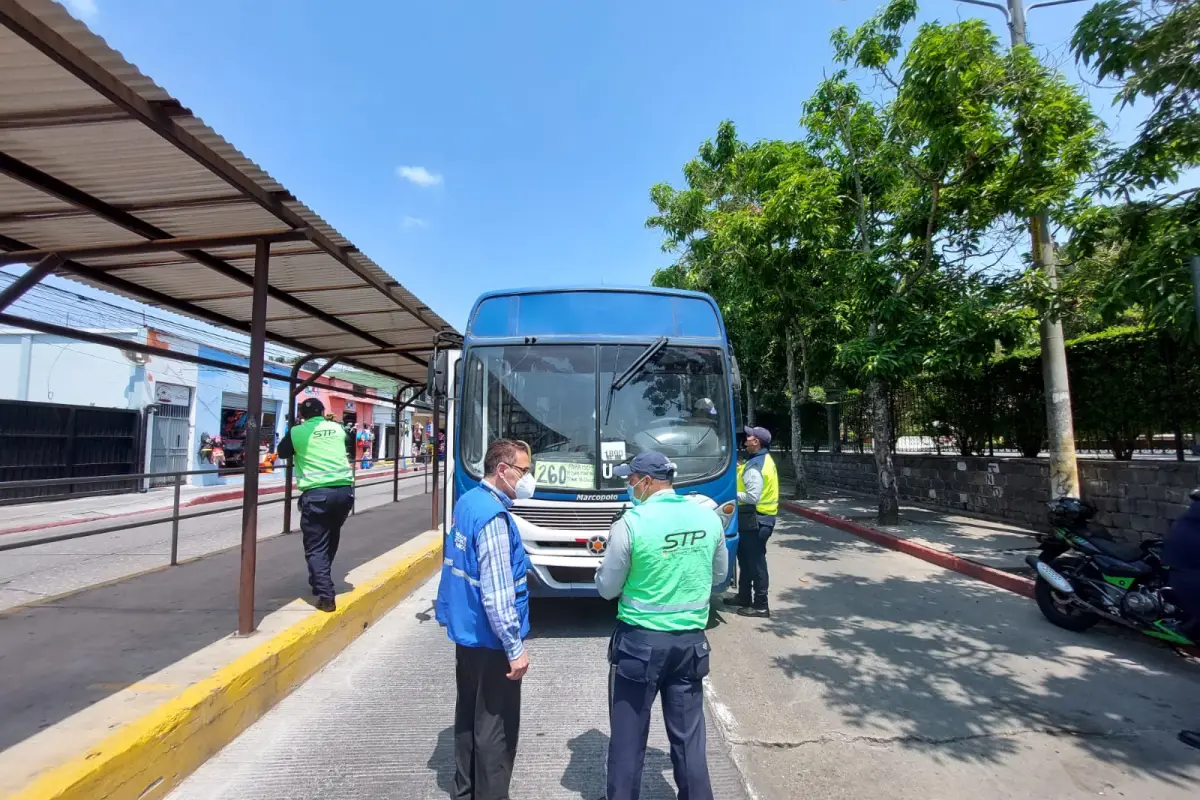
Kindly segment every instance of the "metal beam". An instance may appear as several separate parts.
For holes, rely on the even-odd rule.
[[[241,245],[257,241],[279,242],[294,241],[305,238],[303,231],[291,230],[275,230],[202,237],[162,238],[149,241],[47,248],[6,252],[0,255],[0,266],[34,262],[47,255],[59,255],[65,258],[85,258],[163,252],[189,252],[198,248],[215,248]]]
[[[235,246],[252,243],[260,239],[268,241],[293,241],[297,238],[311,238],[312,232],[257,233],[237,241],[195,239],[186,247],[181,244],[168,246],[167,242],[184,243],[190,240],[176,238],[168,232],[66,183],[47,173],[6,154],[0,152],[0,171],[32,187],[91,212],[105,220],[149,239],[158,241],[117,245],[107,248],[57,248],[57,252],[69,257],[93,257],[173,250],[181,253],[233,281],[249,287],[253,286],[252,277],[223,260],[197,248],[208,247]],[[268,296],[374,345],[386,347],[387,342],[282,291],[268,286]],[[0,256],[0,265],[32,261],[43,255],[43,251],[27,251]],[[0,21],[4,16],[4,3],[0,0]]]
[[[198,208],[212,208],[233,205],[252,205],[252,200],[241,195],[225,195],[220,196],[192,198],[143,204],[113,204],[113,207],[131,214],[164,212],[188,210]],[[55,208],[31,209],[20,212],[0,215],[0,225],[11,223],[35,221],[51,219],[65,219],[92,216],[92,211],[76,207],[53,207]],[[314,252],[323,252],[314,248]],[[4,126],[0,123],[0,130]]]
[[[330,369],[341,361],[340,357],[335,357],[328,360],[300,384],[294,387],[291,398],[294,405],[295,397],[310,387],[323,375]],[[289,420],[292,420],[292,408],[289,406]]]
[[[51,111],[31,111],[0,115],[0,130],[27,130],[110,122],[133,121],[128,112],[113,105],[106,104],[98,106],[60,109]]]
[[[53,324],[0,312],[0,324],[89,343],[111,347],[213,368],[248,374],[248,367],[219,360],[152,346],[136,341]],[[318,388],[347,395],[366,400],[380,401],[388,398],[359,389],[342,387],[323,382],[313,384]],[[267,371],[264,379],[283,382],[287,379],[282,373]],[[394,377],[399,383],[412,382],[404,378]],[[357,368],[375,371],[356,363]]]
[[[241,333],[249,334],[250,324],[199,306],[190,305],[166,294],[105,273],[94,268],[68,259],[63,262],[61,270],[75,274],[79,279],[109,288],[119,293],[221,327]],[[312,350],[313,344],[280,334],[269,334],[268,339],[274,343],[285,346],[302,353]],[[400,381],[409,380],[396,373],[363,362],[346,359],[345,363],[363,370]],[[30,247],[19,240],[0,234],[0,248],[11,250],[26,250]]]
[[[0,293],[0,312],[21,298],[26,292],[63,263],[63,259],[56,255],[47,255],[41,259],[25,273],[17,278]]]
[[[255,262],[249,373],[248,378],[246,435],[243,447],[243,492],[241,558],[238,612],[238,634],[245,636],[255,630],[254,610],[257,543],[259,464],[258,454],[261,447],[262,396],[266,338],[266,312],[268,296],[269,241],[258,242]]]
[[[178,104],[151,103],[120,81],[16,0],[0,0],[0,23],[118,107],[125,110],[201,165],[293,227],[306,228],[309,223],[285,205],[285,200],[294,200],[290,195],[268,192],[202,142],[174,119],[182,109]],[[409,303],[394,294],[379,280],[351,259],[352,250],[338,246],[315,229],[309,238],[350,270],[382,292],[394,302],[420,319],[435,333],[444,327],[440,322],[428,319]]]

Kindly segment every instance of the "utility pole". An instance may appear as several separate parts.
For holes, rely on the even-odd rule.
[[[1061,321],[1048,312],[1043,314],[1039,324],[1049,447],[1049,465],[1051,498],[1080,497],[1080,492],[1064,336]],[[1058,289],[1057,259],[1051,234],[1049,213],[1043,209],[1036,212],[1030,221],[1033,263],[1044,275],[1051,291]],[[1021,0],[1007,0],[1007,6],[985,0],[959,0],[963,2],[997,9],[1006,15],[1012,47],[1026,45],[1026,10]],[[1050,0],[1029,6],[1029,10],[1084,1],[1082,0]]]

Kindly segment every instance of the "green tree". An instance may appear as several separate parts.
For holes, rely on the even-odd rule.
[[[1198,334],[1188,262],[1192,255],[1200,252],[1200,189],[1193,172],[1200,164],[1200,7],[1198,0],[1104,0],[1089,10],[1078,24],[1071,43],[1079,60],[1096,71],[1099,80],[1115,80],[1121,85],[1114,102],[1126,107],[1140,100],[1151,107],[1129,147],[1111,150],[1094,194],[1098,204],[1084,208],[1075,218],[1071,254],[1083,276],[1073,288],[1090,290],[1100,312],[1109,318],[1132,310],[1148,324],[1182,339]]]
[[[874,452],[880,481],[879,515],[885,522],[898,516],[889,394],[904,381],[926,370],[978,371],[993,353],[996,341],[1012,340],[1028,318],[1009,298],[1005,282],[978,269],[987,238],[1012,229],[1041,208],[1063,206],[1094,157],[1099,127],[1086,102],[1061,76],[1038,63],[1027,48],[1006,49],[981,21],[922,25],[905,49],[902,34],[917,12],[914,0],[893,0],[854,33],[841,28],[832,35],[836,59],[844,68],[822,83],[807,105],[804,121],[814,146],[844,178],[847,217],[853,220],[855,248],[844,256],[851,285],[845,296],[845,329],[838,360],[865,381],[871,401]],[[867,72],[883,90],[884,98],[873,102],[850,78],[850,69]]]

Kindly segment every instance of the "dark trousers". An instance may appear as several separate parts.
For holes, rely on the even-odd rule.
[[[1200,570],[1191,570],[1172,568],[1169,572],[1169,585],[1173,591],[1173,601],[1184,611],[1185,617],[1182,633],[1194,640],[1200,635]]]
[[[331,567],[339,546],[342,527],[353,506],[354,500],[353,486],[308,489],[302,494],[299,501],[301,516],[300,525],[309,575],[309,582],[314,594],[321,598],[334,598],[335,590],[331,575]]]
[[[759,522],[756,527],[745,530],[740,534],[736,556],[740,572],[738,579],[738,595],[741,600],[759,608],[767,608],[768,601],[769,576],[767,562],[767,543],[773,532],[774,524],[767,525]]]
[[[509,790],[518,743],[521,705],[521,681],[510,681],[506,676],[511,669],[504,651],[456,645],[456,675],[457,695],[454,726],[455,758],[456,769],[453,798],[457,800],[509,800]]]
[[[619,623],[610,643],[610,738],[607,762],[607,800],[637,800],[640,795],[651,713],[656,696],[661,693],[661,702],[679,800],[713,800],[707,764],[702,679],[709,673],[709,646],[703,630],[671,633],[651,631]]]

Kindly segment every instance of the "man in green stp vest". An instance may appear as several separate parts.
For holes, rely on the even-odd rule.
[[[747,460],[738,467],[737,484],[739,542],[736,556],[741,570],[737,595],[726,599],[725,604],[737,607],[739,615],[753,617],[770,617],[768,594],[767,543],[774,530],[778,511],[779,483],[776,466],[768,451],[772,438],[768,430],[761,427],[746,427],[744,431]]]
[[[662,709],[679,796],[693,800],[713,800],[707,766],[702,680],[709,673],[709,644],[705,636],[712,586],[724,579],[729,566],[721,521],[715,512],[676,494],[671,485],[676,467],[662,454],[650,451],[636,455],[629,464],[615,468],[613,474],[627,479],[633,507],[611,525],[607,551],[595,578],[599,593],[607,599],[619,598],[617,628],[610,643],[610,738],[607,765],[607,800],[635,800],[639,797],[652,708],[656,695],[662,693]]]
[[[347,457],[347,434],[343,426],[324,418],[324,406],[317,398],[308,398],[299,405],[300,424],[289,429],[279,444],[278,456],[293,460],[297,486],[301,493],[299,504],[301,515],[300,525],[309,575],[309,582],[319,610],[329,612],[336,610],[335,591],[331,575],[332,562],[337,553],[342,527],[354,504],[353,472]]]

